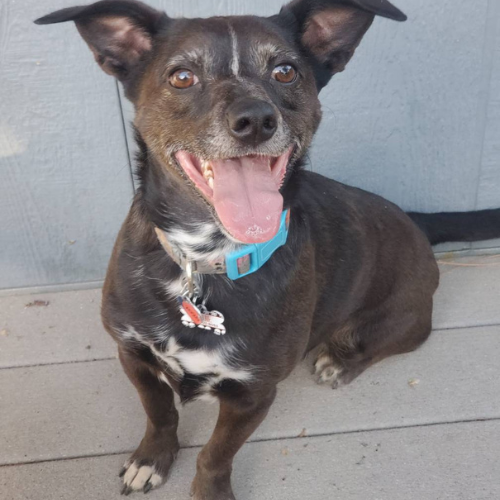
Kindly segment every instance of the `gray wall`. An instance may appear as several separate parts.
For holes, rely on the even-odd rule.
[[[444,210],[469,210],[500,206],[500,4],[499,0],[398,0],[397,4],[409,15],[410,21],[403,25],[378,18],[346,72],[337,76],[323,93],[324,119],[314,145],[311,169],[383,195],[407,209],[427,211]],[[130,204],[133,188],[126,133],[122,110],[127,118],[130,108],[122,101],[115,82],[100,71],[72,24],[37,28],[31,21],[42,14],[79,2],[68,0],[0,0],[0,289],[61,284],[75,285],[102,279],[116,234]],[[282,1],[276,0],[153,0],[149,3],[167,10],[170,15],[201,16],[214,14],[277,13]]]

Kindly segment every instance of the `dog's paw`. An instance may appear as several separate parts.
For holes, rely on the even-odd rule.
[[[151,490],[160,486],[166,481],[169,471],[176,457],[177,451],[172,452],[167,449],[160,452],[155,453],[150,450],[144,450],[144,440],[141,445],[124,465],[119,475],[123,479],[122,495],[128,495],[133,492],[141,491],[146,494]]]
[[[152,489],[158,487],[164,483],[165,479],[161,474],[159,474],[155,467],[151,465],[142,465],[137,461],[127,461],[120,472],[120,476],[123,480],[122,495],[128,495],[133,492],[140,491],[147,493]]]
[[[329,355],[325,353],[321,353],[318,357],[314,365],[314,372],[317,384],[329,384],[335,390],[342,382],[342,375],[344,372],[344,368],[335,363]]]

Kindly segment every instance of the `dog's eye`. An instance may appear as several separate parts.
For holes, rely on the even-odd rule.
[[[169,79],[169,83],[174,87],[180,89],[186,89],[195,85],[200,82],[198,78],[192,71],[185,69],[179,69],[170,75]]]
[[[286,64],[282,64],[284,65],[279,65],[275,67],[272,73],[272,77],[277,81],[284,84],[288,84],[292,83],[296,80],[297,76],[297,72],[293,66]]]

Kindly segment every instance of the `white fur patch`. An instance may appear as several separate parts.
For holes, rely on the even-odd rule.
[[[205,223],[194,226],[191,231],[173,229],[167,232],[167,237],[170,242],[178,246],[182,249],[186,246],[197,246],[208,245],[211,241],[212,236],[217,229],[214,223]]]
[[[145,485],[153,473],[153,468],[149,466],[142,466],[138,471],[130,486],[131,486],[133,490],[139,490],[143,489]]]
[[[155,473],[153,473],[149,481],[152,485],[154,489],[155,488],[161,485],[163,480],[161,476],[159,474]]]
[[[231,38],[232,49],[232,53],[231,70],[234,76],[239,76],[240,62],[239,64],[238,42],[237,38],[236,33],[232,27],[233,26],[229,26],[229,31]]]
[[[327,366],[332,364],[332,360],[330,356],[326,354],[324,354],[319,357],[318,358],[315,364],[315,369],[317,373],[319,372]]]
[[[295,56],[291,54],[283,54],[283,51],[275,44],[271,42],[264,42],[262,41],[257,44],[253,44],[250,48],[250,56],[256,66],[263,72],[267,71],[268,66],[270,61],[277,58],[279,56],[287,56],[284,58],[289,58],[293,61],[295,58]]]
[[[165,285],[165,289],[168,294],[172,297],[175,298],[181,295],[182,295],[184,287],[184,278],[182,274],[178,279],[172,280],[166,283]]]
[[[159,380],[165,383],[170,387],[171,387],[171,385],[168,379],[164,373],[160,372],[158,375]]]
[[[214,250],[200,251],[199,247],[209,246],[212,241],[213,235],[218,231],[218,227],[214,223],[194,224],[190,230],[175,229],[168,232],[167,237],[170,243],[180,251],[187,259],[212,265],[217,262],[224,262],[227,254],[233,252],[239,248],[241,244],[225,238]],[[179,278],[164,283],[164,288],[168,295],[173,298],[180,296],[184,292],[185,280],[185,273],[183,272]],[[195,285],[198,289],[202,288],[203,275],[195,274],[194,277]],[[207,299],[211,296],[211,290],[206,288],[204,298]],[[226,278],[226,283],[232,285],[232,281]]]
[[[168,342],[167,347],[164,351],[160,351],[153,346],[150,347],[153,353],[159,358],[167,364],[177,377],[182,378],[184,375],[185,371],[179,363],[179,361],[176,356],[181,348],[177,343],[174,338],[170,338]]]
[[[142,338],[138,333],[136,329],[131,326],[128,326],[127,328],[118,332],[125,340],[134,340],[141,343],[144,343]]]
[[[322,354],[317,360],[315,364],[315,372],[317,379],[318,383],[322,384],[327,383],[333,384],[336,383],[343,370],[340,366],[336,365],[328,354]]]
[[[218,260],[224,260],[226,254],[234,251],[242,245],[228,238],[222,241],[215,249],[207,251],[200,251],[199,248],[209,246],[212,242],[214,234],[220,229],[215,223],[194,224],[190,229],[174,229],[166,232],[166,236],[169,242],[181,252],[187,259],[197,261],[204,261],[207,263],[212,263]],[[180,288],[179,283],[167,284],[168,292],[171,286],[173,290]],[[200,279],[202,278],[198,275],[194,275]]]
[[[168,342],[166,350],[162,351],[152,348],[154,354],[168,365],[177,376],[183,377],[185,373],[202,376],[202,375],[213,374],[209,381],[210,386],[217,384],[225,379],[230,379],[245,382],[251,380],[252,374],[250,370],[244,369],[237,369],[231,368],[226,358],[230,357],[230,353],[225,353],[221,350],[214,350],[210,351],[201,349],[182,349],[172,337]]]
[[[217,397],[213,394],[210,392],[201,392],[196,399],[198,400],[207,402],[212,404],[217,402],[219,401]],[[211,387],[207,386],[202,387],[202,391],[209,391]]]
[[[123,478],[123,482],[128,486],[130,486],[136,476],[139,469],[138,468],[134,461],[128,468]]]
[[[138,467],[136,462],[130,464],[126,463],[124,466],[128,468],[123,478],[123,484],[133,491],[138,491],[143,490],[147,483],[150,483],[152,488],[155,488],[161,485],[163,481],[162,477],[158,474],[152,466],[145,465]]]
[[[243,383],[252,380],[254,376],[252,368],[233,368],[229,362],[231,358],[237,358],[236,346],[227,344],[219,349],[212,350],[198,349],[186,349],[181,347],[173,337],[169,338],[165,349],[159,350],[154,345],[147,342],[142,338],[135,328],[130,326],[119,332],[124,339],[134,340],[149,347],[156,357],[168,365],[171,371],[171,375],[181,380],[186,373],[199,376],[209,376],[208,380],[200,386],[198,399],[213,401],[217,399],[211,392],[214,387],[225,379],[235,380]],[[163,373],[159,373],[157,378],[170,386],[168,379]]]
[[[183,350],[176,356],[186,372],[196,375],[203,375],[208,373],[212,373],[216,376],[211,381],[217,383],[225,379],[231,379],[246,382],[252,377],[249,371],[242,369],[239,370],[230,368],[219,351],[209,351],[198,349],[200,350]]]
[[[205,260],[211,262],[221,259],[223,260],[225,259],[225,255],[234,251],[242,245],[229,240],[226,240],[220,245],[212,251],[204,252],[190,251],[189,257],[194,260]]]

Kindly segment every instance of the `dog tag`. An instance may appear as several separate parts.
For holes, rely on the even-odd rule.
[[[196,305],[196,299],[192,300],[186,295],[184,296],[179,296],[178,299],[179,308],[182,315],[181,320],[182,324],[190,328],[195,328],[197,325],[199,329],[212,330],[217,335],[223,335],[227,332],[224,326],[224,316],[218,311],[210,311],[202,304],[199,306]]]
[[[202,322],[201,316],[201,312],[198,308],[187,296],[179,297],[178,298],[179,307],[182,314],[181,321],[183,325],[192,328],[201,324]]]
[[[227,332],[224,326],[224,317],[221,312],[214,310],[209,312],[206,307],[202,305],[201,308],[201,319],[202,321],[200,325],[197,326],[200,328],[204,328],[208,330],[213,330],[216,335],[223,335]]]

